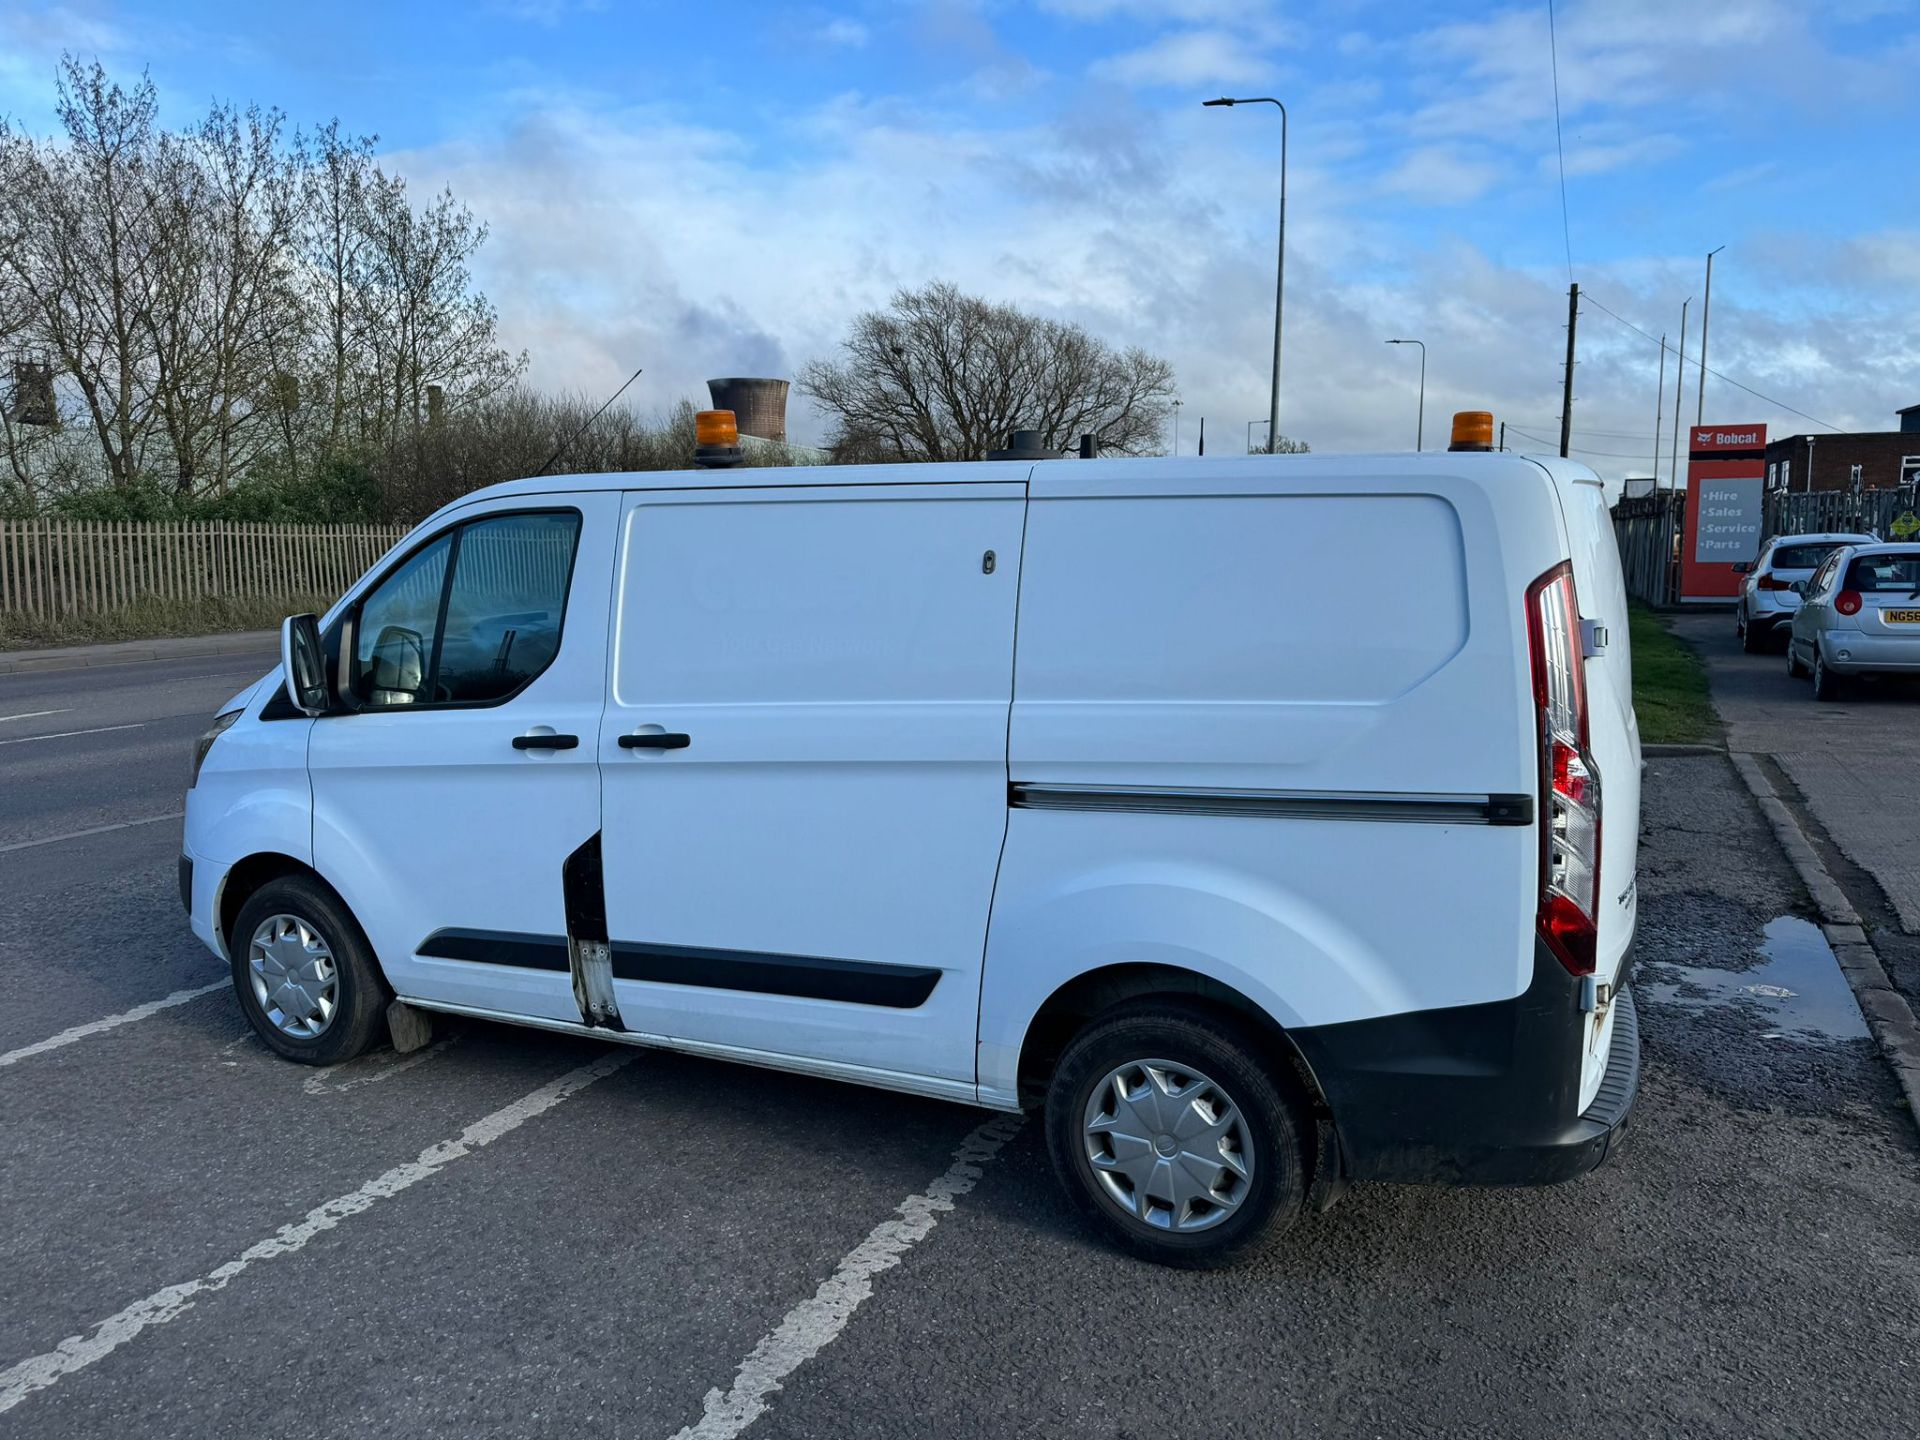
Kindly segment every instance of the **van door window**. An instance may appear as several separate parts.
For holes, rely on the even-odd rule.
[[[460,532],[453,579],[441,629],[436,686],[443,701],[481,703],[500,700],[517,692],[550,664],[558,650],[580,517],[572,513],[508,514],[473,523]]]
[[[510,698],[550,665],[558,651],[579,526],[577,513],[530,512],[494,516],[453,529],[410,557],[376,587],[362,604],[355,642],[354,696],[365,709],[434,704],[488,704]]]
[[[452,537],[448,533],[413,555],[374,589],[362,605],[355,638],[357,662],[353,678],[354,697],[367,707],[383,707],[419,704],[430,698],[427,686],[430,659],[438,630],[438,614],[444,595]]]

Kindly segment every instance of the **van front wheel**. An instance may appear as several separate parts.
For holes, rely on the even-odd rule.
[[[228,939],[232,978],[243,1012],[264,1042],[281,1056],[314,1066],[334,1065],[363,1053],[380,1035],[387,995],[371,949],[346,907],[326,887],[304,876],[286,876],[267,883],[243,904]]]
[[[1205,1008],[1150,998],[1128,1003],[1091,1022],[1069,1045],[1056,1068],[1045,1105],[1049,1147],[1056,1173],[1078,1208],[1106,1235],[1143,1258],[1184,1268],[1212,1268],[1232,1263],[1287,1229],[1303,1209],[1306,1187],[1304,1130],[1291,1095],[1255,1057],[1259,1048],[1239,1026]]]

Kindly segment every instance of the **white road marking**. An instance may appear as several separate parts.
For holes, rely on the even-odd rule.
[[[386,1054],[355,1065],[362,1072],[337,1081],[331,1079],[344,1065],[316,1070],[303,1081],[303,1090],[310,1095],[321,1096],[333,1093],[343,1093],[399,1075],[433,1058],[458,1042],[462,1036],[455,1033],[418,1051],[405,1055]]]
[[[148,1017],[164,1009],[184,1004],[213,992],[229,988],[231,982],[224,979],[205,986],[177,991],[159,999],[144,1003],[124,1012],[75,1026],[33,1044],[0,1054],[0,1067],[4,1067]]]
[[[94,728],[0,740],[0,746],[34,742],[60,738],[67,738],[147,727],[148,722],[136,723]]]
[[[95,1325],[87,1334],[68,1337],[49,1352],[29,1357],[0,1372],[0,1414],[10,1410],[32,1394],[103,1359],[150,1328],[169,1323],[189,1311],[198,1297],[221,1290],[254,1264],[293,1254],[346,1220],[436,1174],[452,1162],[487,1145],[636,1059],[636,1051],[617,1051],[567,1073],[467,1126],[459,1136],[424,1149],[416,1160],[396,1166],[352,1192],[329,1200],[201,1277],[158,1290]]]
[[[955,1199],[973,1189],[986,1165],[1019,1129],[1024,1117],[1006,1113],[971,1131],[954,1153],[953,1164],[924,1190],[899,1204],[895,1217],[879,1224],[843,1260],[812,1297],[793,1308],[740,1365],[730,1391],[710,1390],[705,1398],[703,1418],[678,1432],[672,1440],[734,1440],[765,1412],[783,1380],[839,1336],[861,1304],[871,1296],[874,1276],[899,1264],[907,1252],[934,1230],[941,1213],[954,1209]]]
[[[71,713],[72,707],[58,709],[46,710],[35,712],[25,712],[12,715],[0,716],[0,723],[31,718],[38,718],[65,713]]]
[[[182,818],[184,811],[163,814],[125,822],[118,822],[42,838],[36,840],[15,842],[0,845],[0,854],[8,853],[100,834]]]

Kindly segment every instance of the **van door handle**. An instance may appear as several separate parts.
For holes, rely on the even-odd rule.
[[[620,735],[617,740],[618,747],[625,749],[659,749],[663,750],[687,748],[690,743],[690,735],[680,732],[648,732]]]
[[[517,750],[570,750],[578,747],[579,741],[577,736],[569,734],[541,733],[531,733],[512,737],[512,746]]]

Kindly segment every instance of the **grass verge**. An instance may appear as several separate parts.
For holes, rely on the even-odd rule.
[[[210,635],[277,628],[284,616],[309,610],[319,613],[331,602],[321,596],[271,598],[203,598],[195,600],[144,599],[122,608],[104,613],[37,616],[8,611],[0,613],[0,651],[174,637]]]
[[[1671,633],[1658,613],[1635,602],[1630,607],[1630,639],[1633,662],[1633,699],[1643,743],[1695,743],[1713,739],[1719,724],[1709,698],[1706,671],[1698,656]]]

